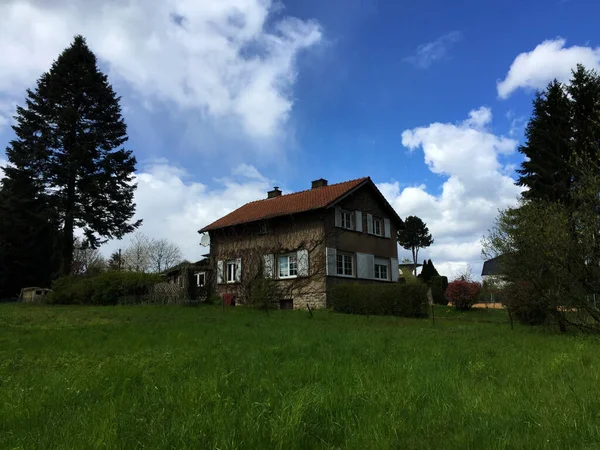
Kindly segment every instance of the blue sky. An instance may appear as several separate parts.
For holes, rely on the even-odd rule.
[[[194,1],[190,0],[129,0],[106,2],[103,8],[81,0],[37,2],[8,0],[0,6],[0,107],[0,142],[7,143],[11,136],[10,116],[34,82],[77,32],[83,34],[121,97],[130,136],[129,146],[138,157],[138,212],[145,222],[142,232],[153,237],[171,237],[191,260],[202,253],[195,230],[248,201],[260,198],[275,184],[287,191],[306,189],[312,179],[323,177],[336,182],[368,175],[377,183],[401,216],[420,215],[430,226],[437,243],[422,254],[451,276],[470,264],[476,273],[481,270],[480,238],[492,224],[497,210],[514,204],[519,192],[510,179],[521,159],[516,149],[522,138],[534,91],[555,77],[567,81],[569,71],[578,61],[599,69],[597,26],[600,3],[582,0],[479,2],[399,2],[359,0],[287,0],[282,3],[259,0]],[[113,242],[104,251],[126,246],[127,242]]]

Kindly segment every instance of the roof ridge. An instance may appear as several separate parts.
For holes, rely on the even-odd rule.
[[[260,202],[270,200],[301,194],[307,192],[309,192],[313,190],[325,188],[332,187],[342,184],[349,183],[366,180],[371,177],[362,177],[350,180],[340,182],[329,185],[316,188],[305,189],[301,191],[292,192],[285,194],[280,195],[276,197],[259,199],[249,202],[241,206],[251,205],[251,204]]]
[[[246,203],[203,228],[200,232],[208,231],[208,229],[230,226],[236,223],[244,223],[282,215],[307,211],[326,207],[342,197],[370,180],[369,176],[343,181],[329,185],[316,188],[307,189],[275,197],[259,199]],[[245,217],[239,216],[243,212]]]

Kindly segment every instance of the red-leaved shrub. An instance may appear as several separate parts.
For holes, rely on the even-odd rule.
[[[457,310],[469,310],[477,302],[481,289],[481,283],[462,280],[455,280],[449,284],[445,292],[445,296],[449,303],[453,304]]]

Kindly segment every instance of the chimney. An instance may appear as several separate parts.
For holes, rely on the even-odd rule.
[[[274,189],[268,192],[268,196],[267,198],[269,199],[281,196],[282,192],[276,185],[274,188]]]
[[[317,180],[312,181],[312,189],[314,189],[327,186],[328,185],[328,181],[325,179],[322,178]]]

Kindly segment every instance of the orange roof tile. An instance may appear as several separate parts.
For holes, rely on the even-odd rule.
[[[362,178],[280,196],[269,199],[260,200],[248,203],[201,229],[200,233],[230,226],[291,214],[299,213],[326,207],[333,202],[369,179],[369,177]]]

